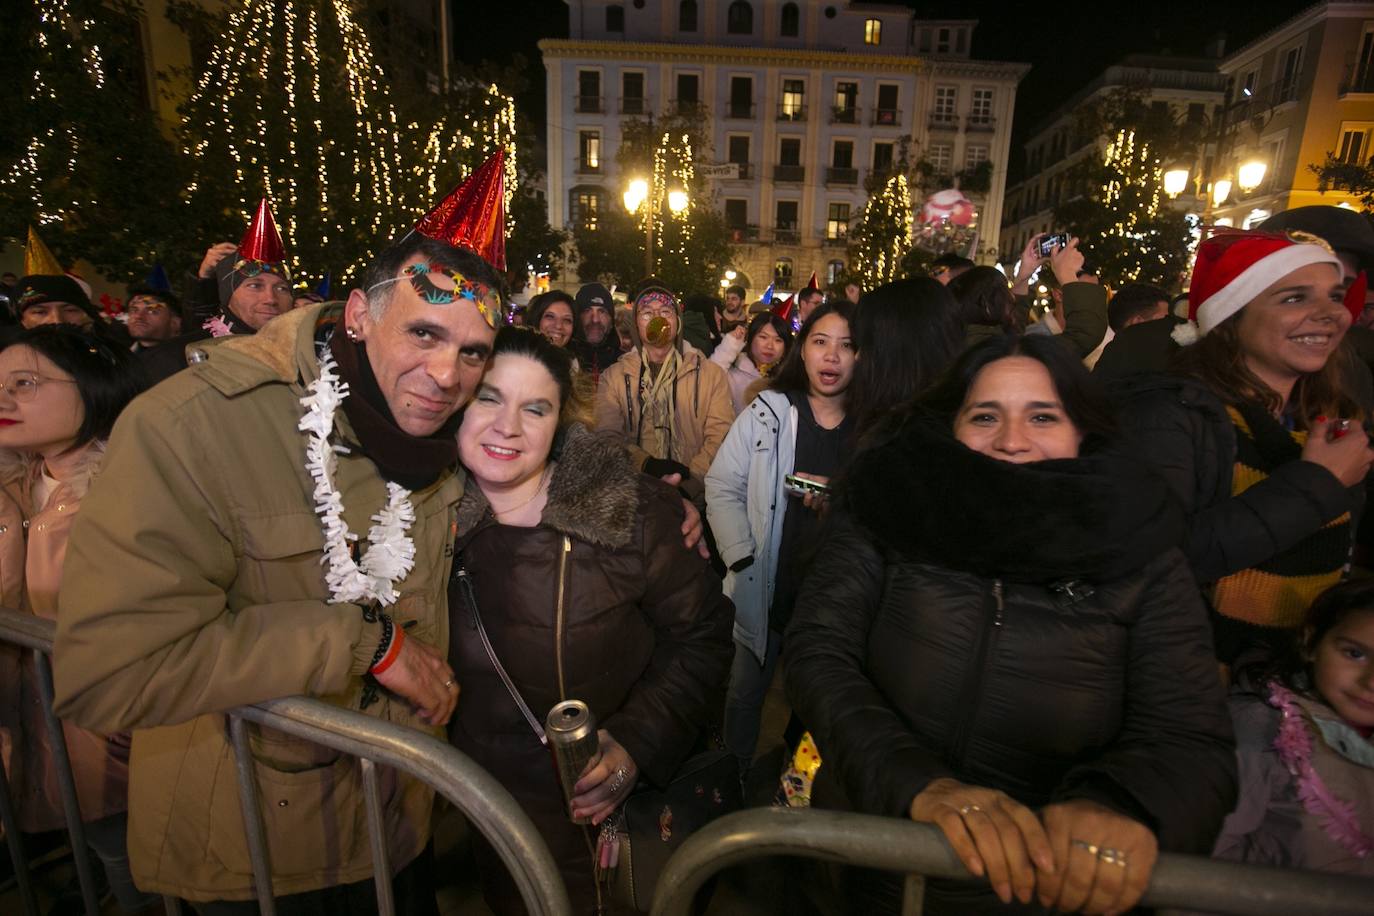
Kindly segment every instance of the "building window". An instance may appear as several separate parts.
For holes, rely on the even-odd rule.
[[[934,109],[933,117],[936,121],[950,123],[957,119],[958,86],[939,86],[935,88]]]
[[[945,54],[950,52],[952,47],[951,42],[951,30],[946,27],[941,27],[936,30],[935,53]]]
[[[632,115],[641,115],[646,113],[644,90],[645,86],[645,77],[643,73],[637,72],[623,72],[622,77],[622,100],[621,109],[623,114]]]
[[[594,70],[578,70],[578,92],[576,110],[582,113],[596,113],[601,111],[601,72]]]
[[[579,131],[579,152],[578,173],[597,173],[601,171],[600,154],[600,136],[598,131]]]
[[[1240,98],[1248,98],[1253,96],[1257,85],[1258,74],[1258,70],[1252,70],[1245,74],[1242,81],[1242,86],[1240,94]]]
[[[874,46],[881,44],[881,31],[882,25],[881,20],[874,18],[865,20],[864,33],[864,44]]]
[[[1300,77],[1301,47],[1294,47],[1285,52],[1282,58],[1277,101],[1282,102],[1296,99],[1299,77]]]
[[[795,231],[797,227],[799,206],[798,202],[793,200],[777,200],[775,214],[775,227],[780,230],[789,231]]]
[[[1357,92],[1370,92],[1374,82],[1374,30],[1367,25],[1361,40],[1360,47],[1353,72],[1353,80],[1349,83],[1348,91]]]
[[[698,3],[694,0],[681,0],[679,7],[679,30],[685,32],[697,32]]]
[[[624,7],[621,5],[611,5],[606,7],[606,12],[605,16],[607,32],[624,33]]]
[[[828,214],[826,228],[826,239],[846,239],[850,215],[850,204],[846,202],[833,202],[828,205]]]
[[[801,144],[801,138],[781,138],[780,143],[779,164],[785,166],[801,166],[801,160],[800,154]]]
[[[834,142],[832,153],[832,167],[839,169],[853,169],[853,155],[854,145],[852,141],[838,140]]]
[[[748,201],[744,199],[726,199],[724,203],[725,213],[725,221],[728,228],[733,229],[744,229],[747,225]]]
[[[784,289],[790,289],[792,285],[793,268],[791,259],[783,257],[775,260],[773,275],[773,286]]]
[[[873,151],[872,167],[874,172],[880,174],[886,174],[892,170],[894,159],[895,144],[888,142],[879,142],[874,144]]]
[[[677,98],[677,105],[679,112],[688,112],[696,110],[699,100],[699,74],[678,73],[676,78]]]
[[[794,3],[789,2],[782,6],[781,12],[780,35],[784,37],[799,37],[799,22],[800,18],[798,6]]]
[[[899,86],[895,84],[879,84],[877,88],[877,104],[874,114],[874,124],[891,126],[899,124]]]
[[[804,117],[805,103],[805,84],[803,80],[797,79],[784,79],[782,83],[782,89],[780,117],[789,120],[800,120]]]
[[[826,282],[827,286],[831,286],[835,285],[845,268],[843,260],[832,260],[827,264],[826,273]]]
[[[1205,112],[1205,104],[1201,103],[1189,103],[1185,121],[1189,125],[1203,125],[1206,119]]]
[[[833,114],[833,120],[838,123],[857,123],[857,100],[859,87],[857,83],[851,82],[837,82],[836,87]]]
[[[984,145],[971,145],[966,149],[965,167],[971,169],[988,160],[989,156],[989,148]]]
[[[1361,130],[1344,130],[1342,135],[1337,158],[1342,162],[1353,165],[1362,165],[1368,156],[1367,143],[1367,131]]]
[[[600,189],[590,188],[575,188],[570,191],[570,214],[573,225],[581,227],[591,231],[596,231],[599,226],[599,217],[602,207],[602,197]]]
[[[930,144],[927,157],[934,172],[940,175],[947,175],[951,172],[952,164],[952,145],[944,143]]]
[[[751,77],[743,76],[736,76],[730,78],[730,94],[728,112],[728,116],[732,118],[751,118],[753,114],[753,81]]]
[[[747,136],[737,136],[729,136],[727,143],[727,162],[747,165],[750,161],[751,138]]]
[[[972,93],[969,120],[970,124],[979,125],[988,125],[992,123],[993,115],[994,89],[988,88],[974,88]]]
[[[727,11],[727,30],[728,34],[751,35],[753,31],[753,13],[752,6],[743,0],[735,0],[729,7]]]

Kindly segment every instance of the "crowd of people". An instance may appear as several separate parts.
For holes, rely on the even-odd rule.
[[[689,758],[716,747],[742,784],[778,786],[776,747],[816,749],[809,804],[934,824],[974,877],[928,883],[926,912],[1128,912],[1141,900],[1160,852],[1374,875],[1374,589],[1365,577],[1364,485],[1374,458],[1365,273],[1374,263],[1374,231],[1361,215],[1322,206],[1281,213],[1258,231],[1217,231],[1200,244],[1181,315],[1165,289],[1103,284],[1071,238],[1043,256],[1033,238],[1011,277],[956,256],[941,258],[929,277],[753,304],[740,286],[717,299],[646,278],[621,299],[599,282],[540,294],[513,320],[504,271],[499,155],[382,251],[342,302],[298,296],[265,201],[243,242],[210,245],[182,301],[163,289],[131,289],[126,322],[109,322],[68,275],[16,277],[0,368],[0,602],[56,621],[54,680],[87,833],[120,909],[136,913],[166,894],[209,916],[254,912],[254,887],[225,709],[300,694],[445,738],[496,776],[540,829],[579,913],[632,910],[613,888],[626,799],[671,784]],[[278,905],[284,913],[369,913],[376,901],[361,778],[353,758],[263,727],[250,733]],[[19,826],[30,841],[63,825],[35,667],[8,645],[0,659],[0,721]],[[432,790],[386,769],[380,787],[398,912],[436,914]],[[596,752],[567,793],[549,759],[543,722],[552,707],[575,698],[595,717]],[[847,868],[825,879],[850,912],[896,912],[902,893],[896,877]],[[525,911],[496,850],[479,838],[473,849],[487,904],[500,914]],[[792,714],[785,730],[764,715],[765,698],[781,677]],[[1051,286],[1051,308],[1032,308],[1030,282]]]

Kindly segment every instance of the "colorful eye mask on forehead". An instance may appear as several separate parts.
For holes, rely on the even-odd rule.
[[[435,304],[447,304],[461,298],[471,301],[490,327],[496,328],[496,317],[500,314],[501,304],[498,292],[480,281],[469,280],[460,272],[424,262],[405,267],[404,273],[417,293],[427,302]],[[438,286],[428,277],[432,273],[448,277],[456,285],[451,289],[445,289]]]
[[[234,266],[234,270],[248,278],[252,278],[264,273],[271,273],[280,276],[290,282],[291,277],[288,268],[285,263],[262,262],[258,260],[245,258],[237,261]]]

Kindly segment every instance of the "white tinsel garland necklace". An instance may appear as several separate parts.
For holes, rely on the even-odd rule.
[[[319,376],[308,385],[308,394],[300,399],[306,411],[297,427],[308,434],[305,465],[315,483],[313,499],[323,522],[325,545],[321,562],[328,565],[326,580],[334,602],[368,604],[374,600],[387,607],[400,597],[394,585],[405,577],[414,566],[415,546],[408,532],[416,517],[408,490],[392,481],[387,483],[388,501],[373,519],[368,535],[369,546],[359,563],[354,561],[350,544],[358,540],[343,520],[343,501],[333,481],[337,452],[348,452],[343,446],[330,446],[336,411],[348,393],[348,385],[335,374],[336,363],[327,346],[319,358]]]

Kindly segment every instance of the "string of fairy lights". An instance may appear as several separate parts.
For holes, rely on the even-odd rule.
[[[871,288],[891,282],[901,276],[901,261],[912,248],[914,219],[909,185],[905,175],[898,173],[889,178],[879,193],[870,197],[864,208],[851,261],[862,272],[866,288]]]
[[[1102,186],[1101,202],[1118,217],[1112,230],[1115,237],[1131,245],[1134,263],[1123,266],[1121,272],[1125,279],[1135,281],[1143,270],[1142,258],[1153,257],[1163,264],[1165,260],[1158,247],[1149,243],[1148,233],[1142,231],[1142,224],[1157,217],[1162,199],[1163,173],[1161,162],[1152,152],[1147,141],[1138,141],[1133,130],[1121,129],[1107,146],[1103,156],[1108,178]]]
[[[667,203],[670,189],[685,191],[686,205],[675,211],[666,205],[648,206],[641,209],[641,227],[646,219],[654,220],[654,236],[658,241],[655,247],[654,267],[657,273],[666,258],[685,266],[690,263],[689,249],[692,236],[691,203],[697,189],[693,147],[690,135],[684,132],[676,141],[670,132],[664,131],[655,146],[651,194],[651,200]],[[670,220],[674,230],[671,234],[666,232]]]

